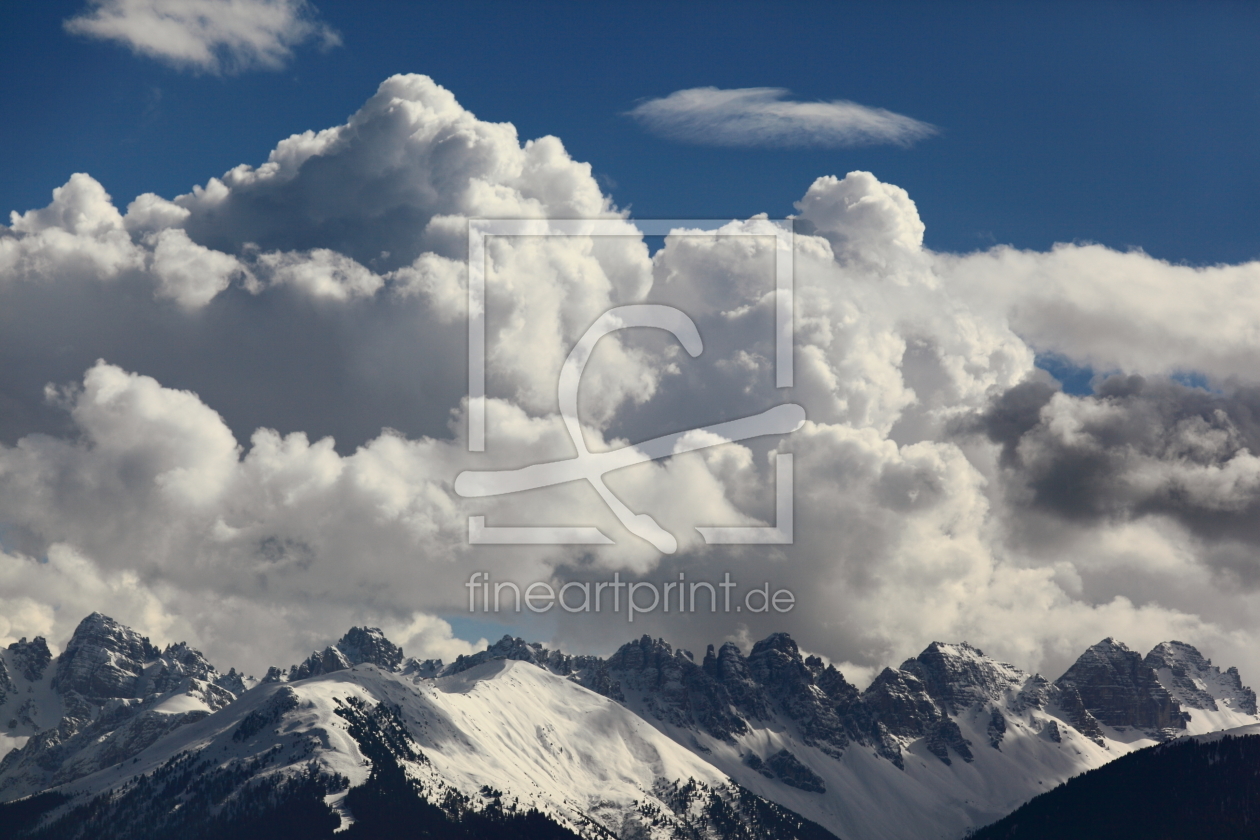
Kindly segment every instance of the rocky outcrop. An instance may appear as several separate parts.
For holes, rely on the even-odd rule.
[[[900,669],[917,677],[927,692],[945,713],[954,715],[977,704],[1003,698],[1006,692],[1019,689],[1028,676],[1012,666],[988,658],[978,649],[966,643],[954,644],[932,642],[922,653],[902,664]]]
[[[221,674],[214,679],[214,685],[232,693],[234,695],[238,696],[247,690],[247,685],[244,675],[231,668],[227,674]],[[251,676],[250,681],[254,680]]]
[[[777,778],[785,784],[805,791],[822,794],[826,792],[826,787],[823,779],[788,750],[784,749],[765,760],[765,767]]]
[[[43,679],[49,666],[54,668],[50,684],[60,702],[40,708],[31,697],[13,713],[12,722],[32,733],[23,748],[9,752],[0,763],[0,793],[10,796],[63,784],[126,760],[167,734],[232,703],[246,684],[234,671],[227,681],[201,653],[181,642],[160,650],[133,630],[97,612],[81,620],[55,665],[44,639],[20,640],[5,651],[6,658],[28,684]]]
[[[1058,704],[1060,708],[1071,722],[1074,728],[1087,738],[1100,746],[1105,746],[1105,738],[1099,722],[1085,705],[1077,688],[1073,685],[1068,685],[1060,688],[1058,696]]]
[[[369,663],[388,671],[396,670],[404,660],[402,648],[387,639],[379,628],[353,627],[342,638],[336,646],[353,665]]]
[[[360,664],[372,664],[388,671],[398,670],[405,660],[402,648],[390,641],[379,628],[352,627],[336,644],[314,652],[302,663],[293,667],[288,673],[288,679],[294,681],[344,670]],[[264,681],[277,681],[281,675],[269,672]]]
[[[1179,704],[1161,684],[1153,668],[1137,653],[1111,638],[1107,638],[1089,648],[1056,683],[1059,688],[1075,688],[1084,706],[1094,718],[1107,725],[1115,727],[1134,727],[1153,731],[1184,729],[1188,718]]]
[[[920,680],[914,674],[886,667],[875,679],[862,695],[863,705],[868,709],[873,721],[882,724],[892,735],[910,739],[922,737],[942,719],[941,712]]]
[[[16,693],[16,687],[11,678],[7,667],[3,659],[0,657],[0,705],[5,704],[10,697]]]
[[[137,698],[145,662],[157,659],[161,653],[146,638],[101,613],[93,613],[80,622],[59,660],[51,686],[60,693],[75,692],[84,697],[107,698]]]
[[[501,660],[525,661],[546,668],[548,659],[546,648],[537,643],[528,643],[521,639],[506,635],[483,651],[469,655],[461,655],[442,672],[449,674],[459,673],[488,661]]]
[[[963,736],[957,725],[944,711],[929,693],[925,684],[911,671],[885,668],[862,695],[861,699],[872,723],[871,732],[884,751],[898,766],[902,766],[899,745],[894,743],[896,738],[908,742],[922,738],[930,752],[946,764],[951,764],[950,750],[969,763],[974,759],[969,742]]]
[[[1191,645],[1176,640],[1159,644],[1143,658],[1143,665],[1154,671],[1159,682],[1181,706],[1191,709],[1218,711],[1221,705],[1253,716],[1257,711],[1255,692],[1243,685],[1237,669],[1232,667],[1223,672]]]
[[[989,721],[986,730],[989,737],[990,746],[996,749],[1000,749],[1000,746],[1005,736],[1007,728],[1006,719],[999,708],[995,707],[990,711]]]
[[[717,738],[728,741],[747,731],[746,723],[733,709],[739,705],[723,683],[701,664],[696,664],[687,652],[673,650],[668,643],[645,636],[638,640],[624,645],[607,660],[607,673],[610,681],[615,681],[621,691],[634,691],[644,698],[644,704],[653,716],[678,726],[694,725]]]
[[[17,672],[26,680],[33,683],[42,679],[52,657],[46,641],[43,637],[37,637],[29,642],[23,637],[18,641],[8,645],[9,657]]]
[[[770,715],[770,703],[761,687],[751,676],[748,663],[737,645],[727,642],[714,653],[712,646],[708,648],[701,667],[725,688],[737,713],[745,719],[760,720],[768,719]]]
[[[826,670],[815,656],[811,664],[801,658],[797,644],[785,633],[777,633],[755,644],[748,658],[748,671],[755,682],[762,686],[786,716],[797,723],[805,742],[837,755],[849,744],[849,739],[839,714],[848,710],[857,691],[833,668]],[[824,674],[828,691],[818,683]]]
[[[336,647],[328,646],[321,652],[314,652],[302,663],[292,668],[289,674],[290,681],[296,681],[326,674],[332,673],[352,667],[350,660]]]

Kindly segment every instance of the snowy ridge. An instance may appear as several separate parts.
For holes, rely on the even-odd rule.
[[[747,653],[728,643],[700,658],[645,636],[607,658],[572,656],[509,637],[452,664],[409,659],[375,628],[354,628],[336,643],[286,671],[274,667],[261,684],[220,672],[184,644],[158,650],[128,629],[98,614],[84,620],[61,657],[43,663],[34,643],[0,652],[0,713],[26,706],[38,710],[12,729],[11,750],[0,763],[0,801],[48,790],[68,795],[43,817],[46,824],[103,794],[125,821],[154,784],[183,779],[184,818],[197,806],[212,820],[281,795],[307,796],[332,829],[355,833],[354,791],[379,784],[389,766],[459,826],[476,814],[534,815],[567,837],[737,840],[958,838],[1080,772],[1177,736],[1260,724],[1253,695],[1233,668],[1222,672],[1187,644],[1165,642],[1144,658],[1110,638],[1092,647],[1056,682],[991,659],[971,645],[935,643],[860,691],[817,657],[803,657],[792,638],[775,633]],[[202,788],[227,799],[206,800]]]
[[[1237,669],[1232,667],[1223,672],[1191,646],[1175,640],[1155,646],[1143,661],[1154,670],[1160,683],[1189,714],[1185,734],[1195,735],[1247,726],[1256,722],[1257,705],[1255,692],[1243,685]]]

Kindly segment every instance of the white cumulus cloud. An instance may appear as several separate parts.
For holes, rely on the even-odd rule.
[[[340,37],[334,30],[317,20],[315,10],[306,0],[91,0],[90,8],[64,22],[68,32],[123,44],[137,53],[183,68],[213,73],[234,72],[257,68],[280,69],[290,58],[294,47],[311,40],[328,47],[340,44]]]
[[[627,113],[650,130],[677,140],[704,145],[765,147],[840,147],[891,143],[905,146],[937,132],[934,126],[904,115],[847,101],[809,102],[789,100],[787,89],[767,87],[728,89],[702,87],[676,91],[665,97],[643,102]]]
[[[96,180],[75,174],[44,208],[13,214],[0,232],[0,614],[0,633],[64,639],[82,614],[99,609],[167,641],[186,638],[226,665],[290,664],[358,623],[384,627],[413,654],[449,656],[469,649],[442,617],[466,613],[468,574],[484,570],[496,581],[598,580],[614,572],[649,580],[732,578],[794,590],[798,606],[790,615],[733,615],[561,616],[535,635],[583,651],[605,650],[647,631],[689,647],[789,630],[812,649],[862,671],[912,655],[933,639],[966,640],[1018,665],[1058,673],[1083,647],[1111,634],[1138,648],[1179,637],[1254,679],[1260,668],[1254,632],[1260,612],[1260,385],[1256,263],[1196,269],[1090,245],[949,256],[923,247],[924,223],[910,194],[866,171],[818,178],[800,197],[794,242],[795,387],[774,388],[774,241],[762,216],[669,237],[655,254],[556,137],[521,142],[513,126],[482,121],[427,76],[391,77],[345,124],[284,139],[261,166],[239,166],[180,197],[139,196],[123,215]],[[556,409],[557,372],[573,343],[609,307],[641,302],[677,305],[695,319],[705,350],[693,359],[661,331],[628,331],[602,340],[583,379],[579,411],[593,452],[756,413],[789,400],[806,408],[808,424],[788,437],[750,439],[609,473],[608,488],[679,538],[680,552],[666,557],[624,530],[590,486],[578,482],[486,499],[462,499],[452,487],[459,472],[572,458],[574,449]],[[469,218],[596,218],[624,227],[626,236],[490,237],[486,246],[487,452],[468,453],[466,437],[466,245]],[[753,549],[704,546],[694,526],[753,524],[774,517],[775,451],[793,453],[795,544]],[[595,525],[617,542],[611,546],[478,546],[467,541],[470,514],[492,525]],[[1064,395],[1033,362],[1044,351],[1122,372],[1090,395]],[[1214,391],[1178,384],[1168,373],[1189,368],[1210,378]]]

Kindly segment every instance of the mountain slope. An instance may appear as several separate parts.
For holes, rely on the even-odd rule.
[[[970,835],[973,840],[1129,840],[1253,840],[1260,832],[1260,738],[1253,734],[1203,740],[1188,738],[1137,752],[1082,775],[1037,798],[1001,820]]]
[[[261,683],[217,670],[185,645],[160,650],[112,620],[94,614],[83,621],[60,658],[40,654],[41,640],[1,652],[0,711],[28,707],[27,722],[15,725],[14,748],[0,764],[0,838],[195,837],[231,820],[234,826],[303,825],[302,836],[389,836],[388,822],[425,820],[431,835],[470,839],[510,830],[521,836],[687,840],[956,838],[1080,773],[1179,734],[1259,721],[1253,695],[1233,669],[1222,672],[1187,645],[1170,641],[1142,657],[1109,638],[1091,648],[1055,683],[991,659],[970,645],[936,643],[859,690],[818,657],[804,656],[787,634],[772,634],[745,654],[732,643],[709,649],[701,660],[648,636],[625,645],[610,657],[574,656],[508,637],[452,663],[409,659],[377,629],[359,628],[290,669],[272,668]]]
[[[688,838],[829,840],[833,836],[774,805],[757,799],[622,706],[561,677],[525,663],[491,660],[447,677],[428,680],[366,664],[292,682],[273,681],[248,692],[229,707],[188,724],[127,760],[61,787],[79,806],[62,804],[49,815],[52,820],[69,816],[47,836],[68,839],[90,817],[95,827],[83,837],[105,837],[100,826],[127,825],[120,837],[175,836],[188,827],[174,817],[140,829],[134,823],[136,791],[174,793],[185,811],[201,810],[205,823],[259,796],[284,799],[318,790],[338,817],[335,826],[354,827],[354,793],[395,762],[419,793],[412,811],[436,804],[456,824],[488,811],[533,822],[547,836]],[[367,710],[373,720],[390,722],[396,731],[390,758],[365,745]],[[710,822],[732,822],[735,829],[719,834]]]

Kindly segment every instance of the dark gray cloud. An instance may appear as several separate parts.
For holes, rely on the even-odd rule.
[[[1260,547],[1260,472],[1253,453],[1260,452],[1260,388],[1242,385],[1221,393],[1189,386],[1164,378],[1114,374],[1097,382],[1094,395],[1072,397],[1041,381],[1029,381],[1001,394],[980,417],[977,427],[1002,448],[1002,463],[1007,469],[1006,481],[1025,490],[1029,505],[1067,520],[1083,522],[1131,519],[1155,515],[1171,517],[1203,541],[1252,545],[1251,565],[1256,563],[1255,549]],[[1209,553],[1231,568],[1240,566],[1237,550]]]

